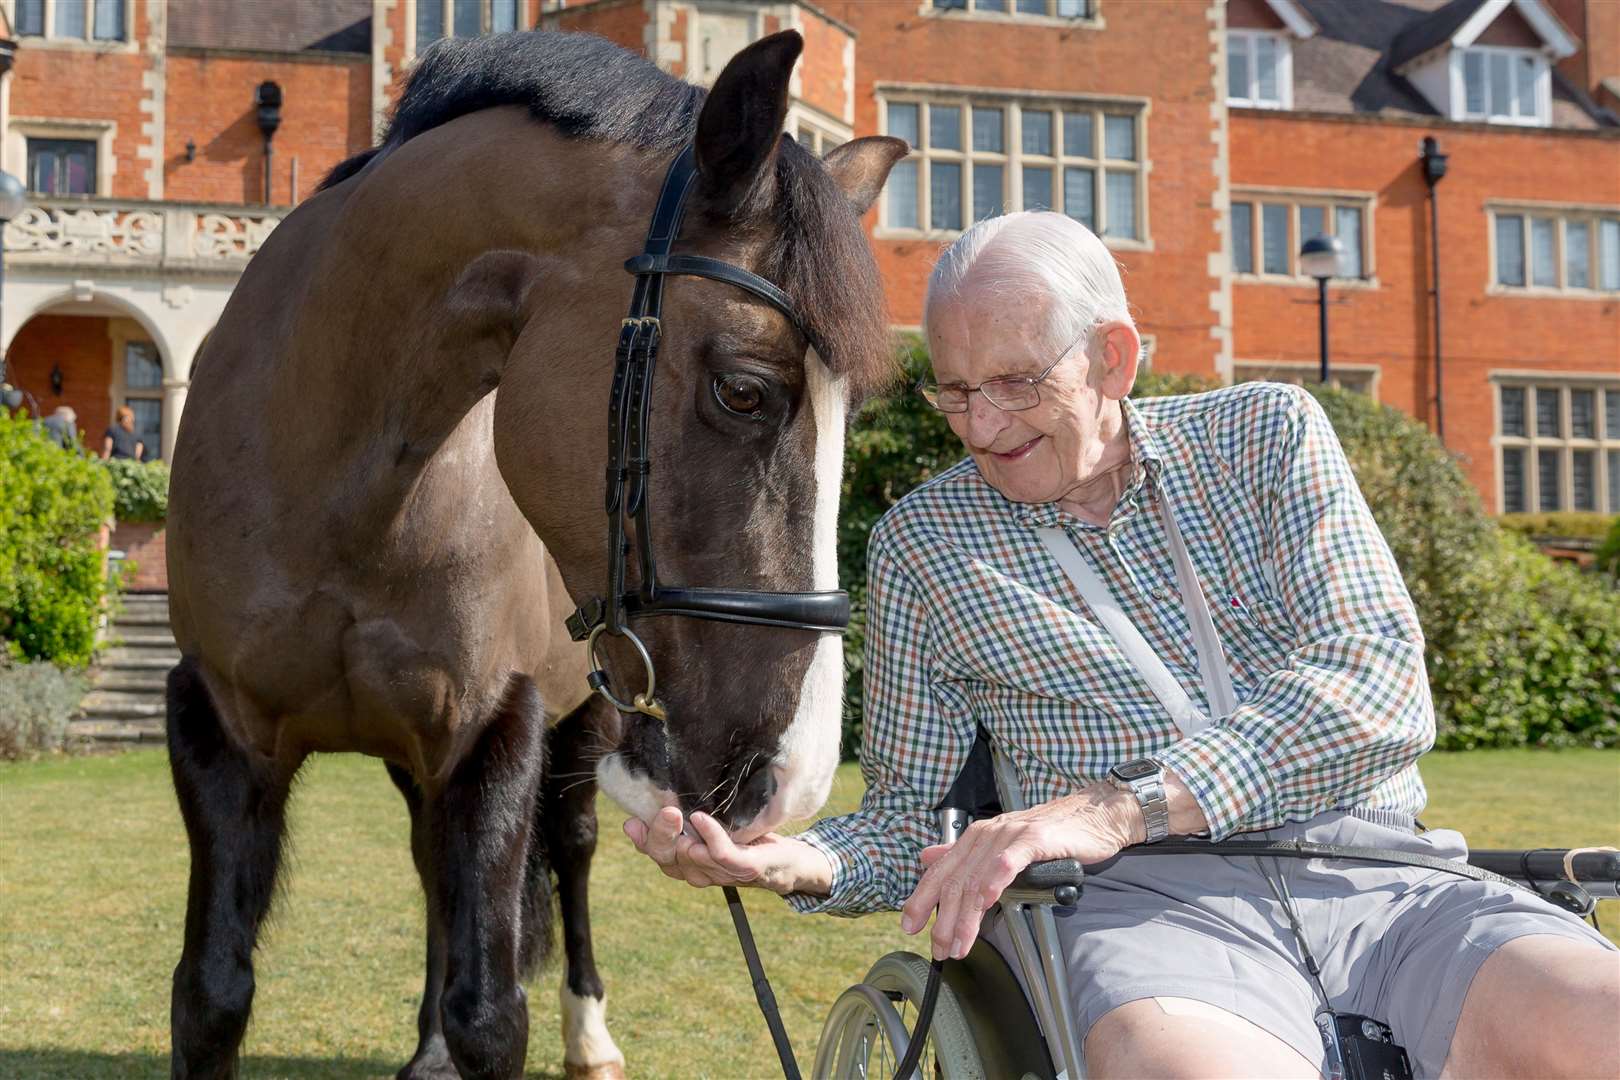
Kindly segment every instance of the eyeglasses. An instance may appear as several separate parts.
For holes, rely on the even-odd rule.
[[[990,404],[1003,411],[1025,411],[1040,403],[1039,384],[1044,381],[1061,362],[1069,356],[1087,335],[1089,327],[1046,368],[1036,376],[1009,376],[986,380],[975,386],[960,384],[947,384],[943,386],[928,378],[921,380],[916,387],[921,396],[937,411],[950,414],[959,414],[967,411],[971,394],[975,391],[980,392]]]

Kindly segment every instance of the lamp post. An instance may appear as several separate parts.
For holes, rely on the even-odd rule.
[[[1434,334],[1434,373],[1436,434],[1443,446],[1444,440],[1440,274],[1437,184],[1446,175],[1448,155],[1440,152],[1437,141],[1433,136],[1426,136],[1421,143],[1421,163],[1430,198],[1430,236]]]
[[[264,138],[265,161],[264,170],[264,201],[267,206],[272,204],[271,188],[272,180],[272,139],[281,123],[282,89],[275,81],[264,81],[255,90],[255,100],[257,124]]]
[[[1329,279],[1340,274],[1344,248],[1342,242],[1335,236],[1317,235],[1305,241],[1299,253],[1300,265],[1303,273],[1316,279],[1318,286],[1320,347],[1320,381],[1325,385],[1330,381],[1330,367],[1328,337],[1328,315],[1327,284]]]
[[[0,171],[0,334],[4,331],[4,233],[7,223],[21,214],[26,206],[26,190],[21,182],[9,172]],[[15,408],[21,404],[23,392],[7,383],[0,383],[0,395],[6,408]]]

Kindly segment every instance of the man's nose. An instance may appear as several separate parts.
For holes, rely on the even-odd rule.
[[[1009,421],[1006,413],[988,401],[982,391],[969,395],[967,411],[965,415],[968,440],[975,447],[983,448],[990,447]]]

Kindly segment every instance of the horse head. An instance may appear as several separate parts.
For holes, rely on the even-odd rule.
[[[760,40],[734,57],[702,102],[691,137],[697,171],[674,250],[743,268],[782,289],[799,319],[729,283],[697,277],[668,277],[650,405],[650,537],[660,583],[765,592],[836,590],[836,527],[847,411],[852,401],[887,377],[892,362],[880,278],[859,222],[906,145],[882,137],[853,140],[819,160],[783,134],[791,72],[803,43],[788,31]],[[677,616],[631,620],[647,659],[625,637],[602,635],[604,667],[621,698],[631,697],[656,671],[659,714],[626,713],[618,740],[595,766],[601,788],[631,813],[648,818],[666,804],[710,813],[744,840],[819,809],[829,791],[839,749],[843,676],[841,639],[835,633]],[[619,267],[638,248],[596,254],[613,277],[570,317],[520,331],[498,389],[493,438],[499,467],[519,506],[548,547],[574,600],[582,604],[605,593],[609,542],[603,509],[610,371],[631,278]],[[671,155],[661,154],[623,154],[624,203],[638,209],[641,229]],[[640,541],[632,522],[626,543]]]

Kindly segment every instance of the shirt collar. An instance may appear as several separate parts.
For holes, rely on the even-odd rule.
[[[1121,403],[1133,464],[1129,479],[1111,516],[1111,522],[1123,518],[1138,509],[1158,491],[1163,467],[1163,456],[1153,436],[1150,423],[1127,397]],[[1040,503],[1021,503],[1008,500],[1008,504],[1016,521],[1029,528],[1060,527],[1099,528],[1062,509],[1056,502]]]

